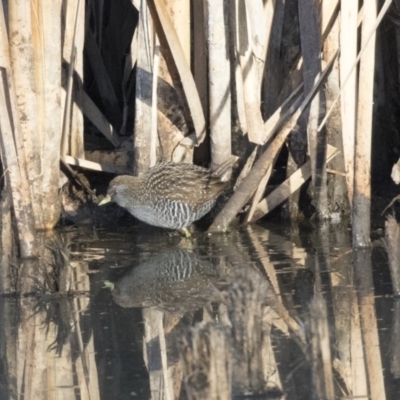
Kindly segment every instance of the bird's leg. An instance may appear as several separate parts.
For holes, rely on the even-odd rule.
[[[190,231],[186,228],[182,228],[178,229],[178,231],[179,233],[187,238],[190,238],[191,236],[191,235]]]

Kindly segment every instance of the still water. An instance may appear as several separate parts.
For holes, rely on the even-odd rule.
[[[38,263],[33,260],[2,267],[0,307],[0,399],[91,399],[288,399],[400,399],[400,298],[393,295],[392,280],[383,230],[374,230],[372,249],[355,251],[350,247],[351,237],[347,226],[329,225],[303,229],[272,225],[247,227],[224,235],[207,235],[198,231],[189,239],[141,225],[117,230],[70,229],[41,239],[42,256]],[[29,290],[24,297],[17,297],[12,292],[12,283],[17,274]]]

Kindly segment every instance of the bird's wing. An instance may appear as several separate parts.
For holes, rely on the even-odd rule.
[[[225,188],[226,182],[222,182],[219,176],[213,176],[209,170],[195,165],[187,164],[182,169],[182,165],[169,163],[165,163],[158,166],[158,170],[153,172],[150,178],[152,180],[151,185],[155,190],[153,191],[163,197],[167,197],[171,200],[185,202],[190,204],[196,208],[201,206],[219,196]]]

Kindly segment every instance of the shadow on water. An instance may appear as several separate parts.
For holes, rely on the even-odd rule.
[[[195,234],[191,240],[139,227],[123,232],[72,230],[40,237],[41,255],[39,260],[17,261],[2,241],[0,316],[0,399],[232,399],[396,399],[400,390],[400,315],[399,294],[400,232],[397,222],[388,220],[385,239],[379,239],[372,249],[355,251],[350,246],[350,233],[345,226],[320,225],[311,233],[294,233],[281,227],[254,226],[224,235]]]

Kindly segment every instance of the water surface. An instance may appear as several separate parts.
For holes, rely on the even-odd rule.
[[[9,274],[4,272],[8,266],[3,264],[0,303],[0,399],[274,399],[321,399],[325,398],[400,399],[400,303],[393,293],[387,254],[379,232],[374,232],[374,247],[366,250],[353,250],[350,245],[350,232],[347,226],[329,225],[299,230],[277,225],[247,227],[224,235],[208,235],[197,231],[190,240],[142,225],[128,229],[106,230],[71,229],[41,239],[43,250],[39,263],[25,262],[14,266]],[[31,289],[23,298],[13,295],[10,284],[17,273]]]

